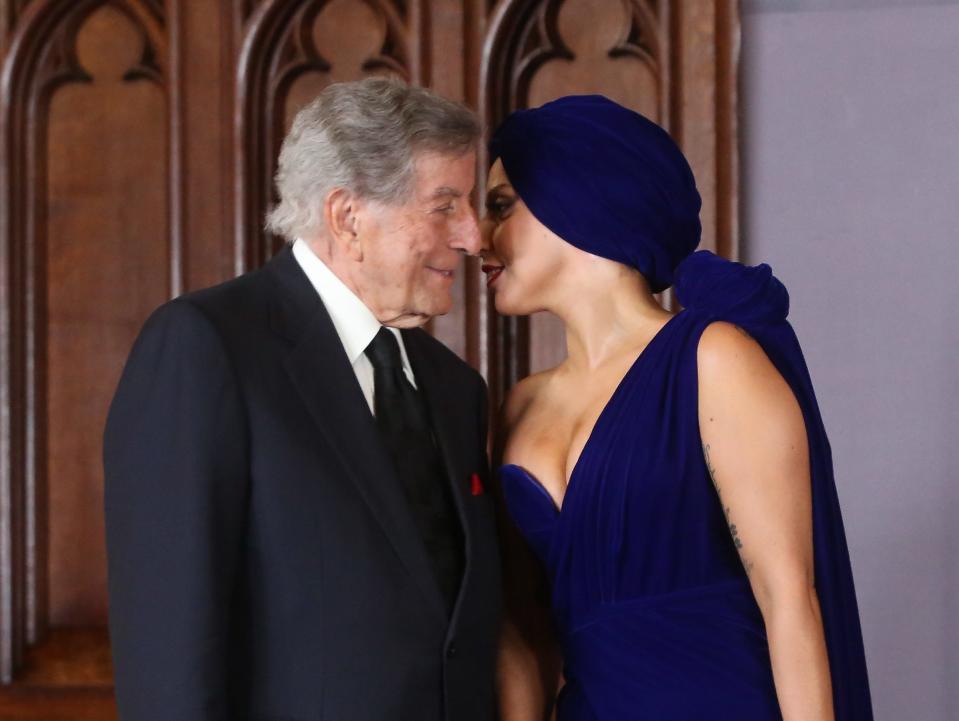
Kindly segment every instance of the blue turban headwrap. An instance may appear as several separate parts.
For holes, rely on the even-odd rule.
[[[647,118],[600,95],[566,96],[535,109],[513,112],[494,134],[490,143],[491,163],[500,158],[511,184],[535,217],[544,225],[576,248],[639,269],[655,293],[672,285],[675,267],[699,245],[701,233],[699,215],[701,201],[689,163],[667,132]]]

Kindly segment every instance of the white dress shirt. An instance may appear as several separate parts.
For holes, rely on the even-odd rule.
[[[302,239],[296,239],[292,247],[294,257],[318,293],[331,318],[371,411],[374,411],[374,379],[373,366],[364,352],[382,326],[363,301],[338,278]],[[415,388],[416,383],[400,331],[395,328],[388,328],[398,340],[405,375]]]

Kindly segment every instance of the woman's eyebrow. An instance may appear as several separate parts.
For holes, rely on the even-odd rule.
[[[489,195],[500,192],[506,190],[510,188],[510,184],[508,182],[504,182],[497,185],[491,189],[487,190],[487,194]]]

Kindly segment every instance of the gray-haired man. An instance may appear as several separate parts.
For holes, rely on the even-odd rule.
[[[451,285],[461,254],[479,251],[478,223],[470,203],[480,126],[468,110],[430,93],[385,79],[333,85],[299,113],[283,146],[277,180],[281,201],[269,216],[269,227],[291,242],[263,268],[213,288],[190,293],[161,306],[147,321],[131,353],[109,414],[105,437],[106,504],[112,639],[118,704],[122,721],[199,721],[253,719],[264,721],[487,721],[493,717],[493,665],[500,601],[498,558],[487,482],[485,385],[477,373],[417,326],[451,309]]]

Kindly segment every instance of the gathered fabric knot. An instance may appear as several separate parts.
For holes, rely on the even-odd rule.
[[[678,301],[685,308],[708,314],[713,317],[751,324],[775,324],[785,320],[789,311],[789,295],[784,285],[773,275],[771,267],[766,263],[750,266],[723,258],[708,250],[701,250],[691,254],[680,263],[676,270],[675,288]]]

